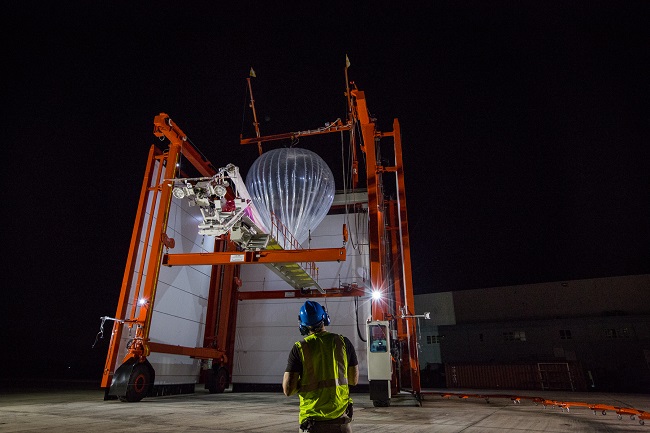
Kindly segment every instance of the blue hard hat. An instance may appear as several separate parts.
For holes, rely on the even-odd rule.
[[[322,322],[327,326],[330,322],[330,318],[326,311],[318,302],[312,301],[307,301],[301,308],[299,314],[299,319],[301,326],[308,327],[313,327],[317,325]]]

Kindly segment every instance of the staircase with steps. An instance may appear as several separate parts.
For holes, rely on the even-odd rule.
[[[300,290],[310,288],[314,288],[324,294],[324,290],[317,284],[317,269],[314,262],[303,263],[288,262],[284,263],[269,263],[264,265],[281,278],[295,289]],[[268,234],[257,234],[250,239],[246,244],[245,249],[249,251],[274,250],[282,250],[284,249],[275,238]]]

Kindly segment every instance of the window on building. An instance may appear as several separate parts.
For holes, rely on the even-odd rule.
[[[505,332],[503,333],[504,341],[526,341],[526,336],[524,331],[515,331],[513,332]]]
[[[571,331],[569,330],[559,330],[559,334],[561,339],[572,339]]]
[[[605,338],[611,339],[622,338],[630,338],[632,333],[632,330],[628,328],[624,328],[620,329],[608,328],[610,329],[605,329],[604,332]]]
[[[440,342],[440,336],[436,335],[429,335],[425,338],[427,339],[427,344],[439,344]]]

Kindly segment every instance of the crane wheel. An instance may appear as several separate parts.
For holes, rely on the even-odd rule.
[[[143,399],[148,393],[152,385],[151,376],[151,372],[147,365],[143,364],[136,364],[133,369],[130,376],[125,395],[118,398],[122,401],[129,402],[137,402]]]
[[[206,383],[206,387],[211,394],[218,393],[223,393],[225,389],[227,389],[229,385],[229,375],[227,371],[224,367],[220,367],[213,370],[211,374]]]

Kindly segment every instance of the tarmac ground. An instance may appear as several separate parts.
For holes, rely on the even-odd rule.
[[[148,397],[137,403],[127,403],[116,400],[104,400],[104,390],[95,388],[66,386],[59,389],[0,389],[0,432],[164,432],[298,432],[298,398],[294,396],[288,398],[278,392],[225,392],[221,394],[210,394],[197,386],[196,393],[158,397]],[[564,391],[523,391],[455,390],[423,390],[421,403],[412,394],[404,392],[392,397],[389,407],[375,407],[367,394],[353,392],[354,410],[353,432],[446,433],[605,432],[650,432],[650,394],[579,393]]]

